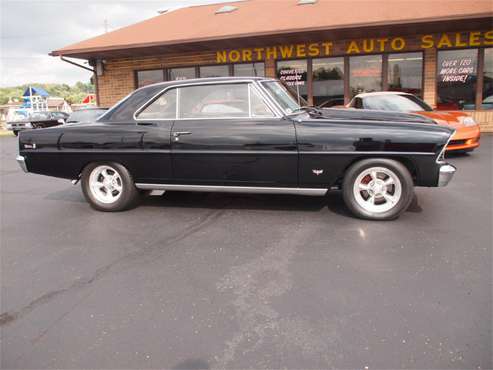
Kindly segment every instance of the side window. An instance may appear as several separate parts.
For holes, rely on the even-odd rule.
[[[258,117],[274,117],[274,114],[265,102],[258,91],[251,85],[249,89],[250,93],[251,115],[253,118]]]
[[[179,118],[224,118],[229,117],[234,118],[249,117],[248,92],[248,85],[244,83],[239,84],[217,84],[190,86],[179,88]]]
[[[138,119],[176,119],[176,104],[177,90],[173,89],[166,92],[160,96],[144,109],[135,117]]]

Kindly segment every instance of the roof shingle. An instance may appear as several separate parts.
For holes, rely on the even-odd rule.
[[[224,3],[218,4],[187,7],[171,11],[132,25],[53,51],[50,55],[67,55],[112,50],[127,49],[150,46],[169,45],[255,36],[310,31],[392,24],[414,23],[428,21],[449,20],[469,18],[488,17],[493,15],[493,3],[488,0],[430,0],[426,1],[412,0],[406,1],[384,0],[360,0],[356,1],[320,0],[313,4],[299,5],[297,0],[248,0],[228,3],[239,8],[232,12],[216,14],[217,9],[224,7]]]

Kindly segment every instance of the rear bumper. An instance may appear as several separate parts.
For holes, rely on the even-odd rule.
[[[445,163],[440,166],[439,173],[439,175],[438,186],[441,187],[445,186],[450,182],[454,175],[456,171],[456,168],[449,164]]]
[[[28,171],[25,159],[25,157],[18,155],[16,158],[16,160],[23,171],[27,173]]]

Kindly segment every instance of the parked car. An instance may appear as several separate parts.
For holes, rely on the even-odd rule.
[[[437,125],[430,119],[416,115],[401,113],[301,107],[280,82],[274,79],[229,77],[166,82],[142,87],[117,104],[94,123],[74,125],[22,132],[19,137],[19,165],[29,172],[80,181],[84,196],[93,208],[103,211],[119,211],[135,206],[141,191],[167,190],[245,193],[292,194],[323,196],[331,189],[341,189],[346,205],[358,217],[377,220],[394,219],[407,209],[412,200],[414,186],[446,186],[456,169],[444,161],[443,153],[454,129]]]
[[[75,123],[94,122],[103,114],[109,109],[106,108],[93,107],[95,108],[87,108],[78,110],[71,113],[66,122],[66,123],[70,124]]]
[[[429,105],[419,98],[412,94],[401,92],[392,92],[382,92],[362,93],[355,96],[347,106],[351,108],[403,112],[415,113],[433,119],[437,124],[454,128],[456,131],[447,148],[447,152],[455,151],[470,152],[480,146],[480,130],[479,126],[469,114],[465,112],[455,111],[434,111]]]
[[[481,106],[479,109],[486,110],[492,110],[493,108],[493,95],[490,95],[483,99]],[[464,110],[474,110],[476,109],[474,104],[464,104],[463,107]]]
[[[42,111],[31,113],[26,119],[15,121],[11,121],[7,122],[7,129],[12,131],[16,136],[21,131],[27,129],[33,129],[51,127],[60,125],[64,124],[66,120],[69,115],[67,113],[59,111]]]

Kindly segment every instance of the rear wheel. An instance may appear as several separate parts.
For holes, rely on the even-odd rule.
[[[412,178],[406,167],[397,161],[386,159],[367,159],[356,163],[348,169],[343,182],[343,195],[345,203],[352,213],[361,218],[373,220],[388,220],[395,219],[407,209],[412,201],[414,195]]]
[[[102,162],[89,164],[82,173],[81,180],[81,186],[85,197],[89,204],[95,209],[102,211],[121,211],[130,208],[136,204],[139,197],[139,193],[134,184],[132,177],[126,168],[118,163],[108,162]]]

